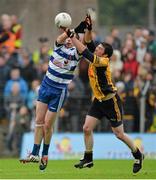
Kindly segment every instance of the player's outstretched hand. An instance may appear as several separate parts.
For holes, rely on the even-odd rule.
[[[81,33],[85,33],[86,26],[86,22],[84,21],[80,22],[80,24],[74,29],[75,33],[78,33],[76,34]]]
[[[92,23],[91,16],[88,14],[87,14],[85,19],[86,27],[90,32],[92,29]]]

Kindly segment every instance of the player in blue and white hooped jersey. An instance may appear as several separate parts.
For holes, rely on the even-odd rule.
[[[51,138],[54,124],[57,114],[62,107],[67,96],[67,86],[72,80],[74,76],[74,72],[79,62],[80,56],[77,51],[75,47],[74,47],[70,38],[69,39],[65,32],[59,35],[54,46],[54,51],[51,57],[50,57],[48,69],[44,78],[41,84],[38,94],[38,98],[36,106],[36,114],[35,127],[34,144],[33,149],[30,155],[26,159],[22,159],[21,162],[40,162],[39,166],[40,170],[44,170],[46,168],[48,160],[48,151]],[[39,155],[40,146],[43,139],[43,147],[42,156],[40,160]]]

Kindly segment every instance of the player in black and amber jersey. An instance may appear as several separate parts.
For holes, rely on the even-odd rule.
[[[144,157],[140,150],[136,146],[132,140],[124,131],[122,121],[122,107],[120,97],[116,94],[117,89],[114,85],[111,79],[110,66],[110,58],[113,52],[112,46],[105,42],[101,43],[96,47],[95,47],[91,38],[91,20],[88,16],[87,25],[87,30],[85,34],[85,41],[87,44],[88,48],[84,45],[76,38],[71,30],[67,29],[66,31],[67,35],[71,38],[73,43],[77,49],[84,57],[90,61],[89,70],[89,74],[90,84],[93,92],[94,98],[85,120],[85,123],[83,127],[84,135],[85,147],[86,147],[83,159],[81,159],[79,163],[75,165],[76,168],[93,167],[93,152],[92,154],[93,146],[93,131],[96,125],[98,120],[103,119],[101,118],[106,117],[109,119],[112,129],[113,133],[130,148],[135,159],[133,167],[133,172],[135,173],[139,171],[142,167],[142,161]]]

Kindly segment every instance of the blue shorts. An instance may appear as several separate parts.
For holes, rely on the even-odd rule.
[[[49,85],[44,82],[42,82],[42,83],[39,90],[38,94],[38,98],[37,100],[44,103],[48,105],[48,107],[49,111],[56,112],[58,112],[62,107],[64,103],[67,96],[67,88],[62,89],[55,87]]]

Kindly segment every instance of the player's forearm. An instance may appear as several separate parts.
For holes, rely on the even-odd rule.
[[[76,37],[72,37],[74,38],[71,38],[74,45],[79,52],[79,53],[83,55],[83,57],[84,57],[90,61],[91,62],[95,61],[94,60],[94,55],[85,47],[87,46],[84,46]]]
[[[57,37],[57,40],[56,40],[58,44],[63,44],[64,42],[68,37],[66,33],[65,32],[63,33]]]
[[[86,30],[84,37],[86,43],[90,43],[92,39],[92,32],[88,30]]]
[[[74,45],[79,52],[81,54],[86,48],[76,37],[72,37],[74,38],[71,38]]]

